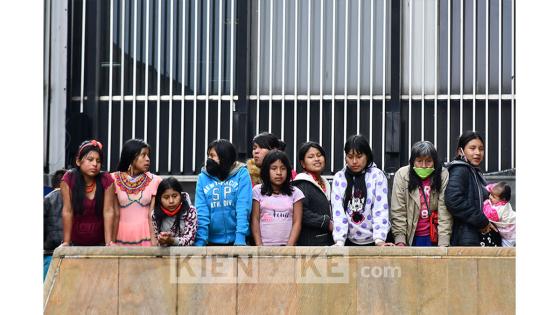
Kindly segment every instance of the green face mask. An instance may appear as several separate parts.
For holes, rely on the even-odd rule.
[[[419,177],[423,180],[430,176],[434,171],[435,170],[433,167],[429,168],[423,168],[413,167],[414,170]]]

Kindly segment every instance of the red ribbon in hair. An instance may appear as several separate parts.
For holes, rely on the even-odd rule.
[[[81,153],[86,147],[91,146],[98,147],[101,151],[103,146],[102,143],[96,140],[92,140],[82,145],[79,150],[76,156],[77,157],[79,157]]]

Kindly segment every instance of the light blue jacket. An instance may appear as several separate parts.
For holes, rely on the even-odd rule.
[[[194,245],[199,246],[205,246],[208,242],[212,243],[223,244],[246,245],[245,237],[249,234],[249,220],[252,204],[252,186],[250,177],[246,166],[242,163],[236,162],[228,177],[225,181],[221,181],[217,178],[209,174],[204,167],[201,170],[196,187],[195,205],[198,217],[198,228],[196,238]]]

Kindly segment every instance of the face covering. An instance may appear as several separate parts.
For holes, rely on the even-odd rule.
[[[433,167],[429,168],[423,168],[413,167],[414,170],[419,177],[423,180],[430,176],[434,171],[435,170]]]
[[[228,177],[229,173],[229,169],[224,169],[222,165],[209,158],[208,158],[206,162],[206,171],[211,175],[218,178],[223,181],[224,180]]]
[[[220,177],[220,168],[219,164],[212,159],[208,158],[206,161],[206,171],[211,175],[215,177]]]

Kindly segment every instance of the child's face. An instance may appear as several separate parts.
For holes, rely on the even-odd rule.
[[[270,150],[269,149],[260,147],[257,143],[253,144],[252,154],[255,164],[260,168],[265,157]]]
[[[175,190],[169,188],[164,191],[164,192],[161,197],[161,205],[165,208],[169,210],[175,210],[177,207],[181,202],[181,194]]]
[[[498,202],[502,200],[501,197],[502,191],[500,188],[494,187],[490,193],[490,194],[489,198],[492,204],[496,204]]]
[[[76,163],[79,168],[81,173],[87,176],[93,177],[97,176],[100,172],[101,166],[101,162],[99,152],[91,150],[81,160],[77,160]]]
[[[351,171],[355,173],[360,172],[366,167],[367,162],[367,158],[365,154],[356,152],[355,150],[352,150],[348,153],[347,153],[345,157],[346,163],[351,170]]]
[[[140,153],[135,159],[132,164],[134,173],[143,173],[149,171],[150,165],[150,158],[149,156],[150,152],[148,148],[142,148],[141,152]]]
[[[320,174],[324,170],[325,166],[325,158],[317,148],[311,147],[306,153],[303,160],[301,162],[303,169],[311,173]]]
[[[276,160],[275,162],[271,164],[270,169],[270,178],[272,186],[277,188],[282,186],[282,184],[286,181],[287,175],[287,169],[285,165],[283,164],[281,160]]]

